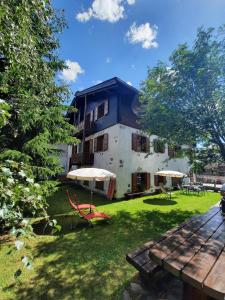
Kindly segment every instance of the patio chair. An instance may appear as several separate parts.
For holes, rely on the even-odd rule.
[[[77,197],[75,197],[75,203],[72,201],[70,197],[68,197],[71,208],[77,212],[78,212],[79,216],[90,223],[91,224],[90,220],[98,218],[103,219],[111,219],[111,217],[106,214],[101,212],[93,211],[93,207],[96,208],[94,205],[88,204],[88,207],[85,209],[90,209],[90,210],[87,214],[84,210],[84,208],[81,208],[82,204],[78,204],[77,199]],[[85,205],[87,205],[86,203]]]
[[[94,205],[90,204],[79,204],[78,202],[78,198],[76,194],[74,194],[74,198],[75,202],[74,204],[73,201],[72,201],[68,190],[66,190],[66,193],[71,207],[76,211],[89,209],[90,211],[90,212],[95,209],[97,208]]]
[[[160,183],[159,186],[162,194],[166,195],[166,199],[171,199],[171,192],[166,190],[165,185],[164,187],[163,183]]]

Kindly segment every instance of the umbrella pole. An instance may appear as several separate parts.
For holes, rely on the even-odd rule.
[[[93,198],[93,191],[94,181],[93,179],[91,186],[91,199],[90,210],[90,214],[91,212],[91,206]]]

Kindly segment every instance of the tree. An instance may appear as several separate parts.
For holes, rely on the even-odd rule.
[[[68,100],[69,94],[68,86],[56,81],[57,72],[61,71],[65,66],[63,61],[59,59],[56,52],[59,46],[57,34],[61,32],[65,24],[63,16],[54,10],[49,0],[35,0],[29,1],[1,0],[0,11],[0,96],[10,107],[8,121],[0,129],[0,161],[11,160],[26,164],[32,172],[32,178],[41,184],[44,192],[44,197],[53,192],[57,182],[48,180],[55,177],[61,170],[59,158],[59,151],[55,145],[76,142],[72,135],[74,128],[66,119],[65,111],[69,108],[62,103]]]
[[[191,155],[192,159],[204,157],[209,149],[211,159],[220,159],[225,161],[225,36],[224,27],[217,30],[211,28],[207,29],[201,28],[198,30],[196,38],[191,48],[186,44],[179,45],[177,49],[171,54],[169,66],[164,63],[159,62],[156,67],[149,68],[147,79],[142,84],[140,122],[145,130],[151,134],[155,134],[161,137],[171,144],[188,145],[192,148],[197,146],[198,150],[196,156]]]

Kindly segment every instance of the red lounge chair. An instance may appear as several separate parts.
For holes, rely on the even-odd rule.
[[[86,209],[88,208],[89,209],[90,207],[90,211],[89,213],[85,213],[82,209],[84,209],[85,208],[81,208],[82,205],[78,204],[77,199],[77,197],[75,197],[75,203],[73,203],[73,202],[69,196],[69,194],[67,190],[68,199],[69,197],[69,202],[72,208],[73,209],[79,213],[80,217],[81,217],[86,220],[89,221],[92,219],[98,218],[105,219],[111,219],[111,217],[105,214],[105,213],[93,211],[92,210],[93,206],[95,209],[95,206],[90,204],[83,204],[88,206]]]
[[[79,204],[78,201],[77,196],[78,195],[74,194],[75,203],[77,204],[72,203],[74,202],[72,201],[69,193],[67,189],[66,193],[68,197],[68,198],[71,208],[75,210],[76,211],[88,209],[90,209],[90,213],[93,209],[97,209],[96,208],[94,205],[88,204]]]

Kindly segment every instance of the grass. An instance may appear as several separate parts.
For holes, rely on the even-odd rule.
[[[172,200],[166,200],[158,196],[148,196],[127,201],[110,201],[99,195],[94,195],[94,203],[98,210],[108,213],[114,218],[110,224],[103,222],[96,222],[93,228],[85,226],[78,226],[72,231],[68,230],[72,221],[76,225],[76,220],[66,200],[65,187],[49,200],[49,213],[58,219],[63,226],[64,235],[52,236],[39,236],[26,242],[26,246],[34,256],[34,265],[31,271],[24,271],[20,277],[15,281],[13,277],[15,270],[21,266],[20,259],[24,250],[14,252],[12,255],[8,255],[11,245],[6,239],[0,240],[0,263],[1,267],[0,280],[0,299],[15,299],[19,300],[32,299],[121,299],[124,287],[137,271],[125,261],[125,254],[139,246],[145,242],[161,234],[170,228],[197,213],[203,213],[219,200],[219,193],[208,193],[204,196],[190,195],[182,195],[177,192],[173,195]],[[70,191],[76,190],[81,202],[89,202],[89,193],[75,186],[69,186]]]

